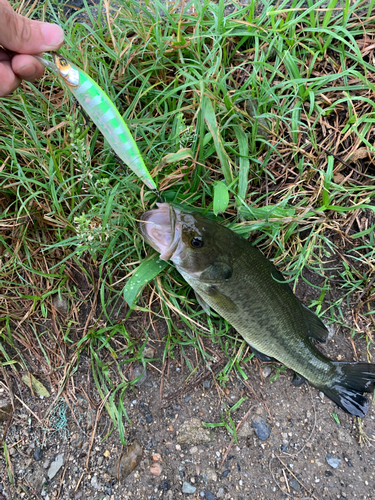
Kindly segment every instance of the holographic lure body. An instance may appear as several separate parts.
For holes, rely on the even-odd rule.
[[[100,130],[112,148],[122,161],[152,190],[157,190],[157,187],[145,165],[143,159],[135,142],[125,122],[113,103],[104,91],[100,88],[96,82],[92,79],[83,71],[69,62],[63,57],[55,53],[53,53],[54,63],[38,57],[40,61],[54,71],[65,83],[84,110]]]

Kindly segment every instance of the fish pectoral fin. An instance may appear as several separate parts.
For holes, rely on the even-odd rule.
[[[326,327],[318,316],[303,304],[302,303],[303,309],[303,313],[308,327],[308,331],[307,333],[308,337],[312,338],[321,342],[327,341],[328,331]]]
[[[206,291],[207,295],[217,304],[218,308],[222,309],[225,308],[226,312],[231,313],[236,313],[238,312],[238,308],[234,302],[222,293],[217,290],[214,286],[209,286]]]
[[[232,275],[233,270],[231,266],[225,263],[219,262],[215,262],[201,273],[200,280],[206,282],[208,281],[215,282],[229,279]]]
[[[197,291],[195,291],[195,295],[197,300],[199,304],[205,312],[206,312],[209,316],[211,312],[210,307],[207,303]]]

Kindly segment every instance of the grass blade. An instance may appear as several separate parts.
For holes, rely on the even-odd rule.
[[[228,206],[229,202],[229,194],[228,187],[222,181],[218,181],[214,183],[213,206],[213,211],[216,216],[220,213],[224,213]]]
[[[223,174],[227,185],[230,185],[233,179],[231,170],[230,166],[226,152],[224,148],[223,141],[218,127],[214,110],[212,104],[211,100],[206,96],[204,96],[203,101],[204,118],[208,128],[212,136],[217,154],[219,158]]]
[[[127,282],[123,290],[123,295],[130,308],[134,308],[136,300],[143,288],[148,283],[164,270],[169,264],[165,261],[161,261],[158,255],[154,254],[149,258],[143,260],[132,276]]]

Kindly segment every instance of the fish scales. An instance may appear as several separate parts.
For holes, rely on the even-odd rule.
[[[260,252],[250,245],[242,238],[228,229],[223,228],[229,236],[226,247],[230,253],[238,255],[233,261],[233,273],[230,279],[220,284],[220,294],[229,298],[238,307],[228,310],[227,300],[207,294],[207,288],[198,280],[179,269],[185,279],[203,298],[208,305],[227,320],[243,337],[250,345],[262,353],[277,359],[313,382],[324,382],[329,378],[331,369],[324,357],[307,339],[305,322],[303,316],[303,311],[287,283],[280,283],[272,277],[272,272],[277,273],[276,269]],[[296,349],[306,351],[302,365],[293,355]],[[284,333],[293,330],[294,336],[286,337]]]
[[[228,229],[198,214],[185,213],[166,203],[160,203],[157,208],[142,215],[141,229],[145,240],[159,252],[161,260],[171,260],[181,274],[194,290],[198,300],[206,312],[211,308],[227,320],[243,337],[258,357],[267,356],[278,360],[304,377],[321,390],[347,412],[360,417],[365,415],[369,407],[369,400],[362,394],[373,390],[375,379],[375,364],[335,362],[323,355],[312,342],[311,338],[323,341],[327,336],[327,329],[318,317],[300,302],[275,266],[247,241]]]

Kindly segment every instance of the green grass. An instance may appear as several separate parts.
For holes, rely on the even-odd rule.
[[[309,304],[329,321],[348,327],[356,339],[365,336],[368,356],[375,326],[372,278],[374,271],[374,140],[375,100],[373,51],[366,53],[364,38],[375,26],[370,15],[359,20],[354,14],[359,2],[340,11],[318,11],[321,1],[304,10],[301,2],[293,2],[292,8],[267,6],[257,18],[254,3],[225,16],[223,0],[215,4],[206,0],[185,3],[182,15],[154,0],[141,7],[137,1],[121,0],[111,13],[109,27],[101,3],[97,20],[92,6],[66,20],[59,5],[39,4],[30,15],[48,15],[64,27],[66,42],[60,52],[84,69],[109,94],[124,117],[166,201],[222,216],[228,226],[254,243],[276,263],[295,287],[307,279],[306,270],[315,274],[316,300]],[[126,370],[134,360],[147,364],[142,352],[148,338],[156,335],[150,323],[160,318],[167,322],[162,361],[182,355],[193,373],[195,369],[185,354],[188,346],[194,346],[203,365],[216,358],[207,347],[209,340],[228,359],[216,379],[225,387],[231,373],[245,380],[244,363],[249,360],[247,347],[223,319],[203,313],[185,282],[172,266],[143,263],[152,252],[140,237],[137,220],[157,199],[132,172],[120,165],[96,128],[87,124],[72,98],[56,77],[48,73],[36,84],[25,83],[12,95],[0,100],[0,363],[13,376],[34,366],[31,358],[38,359],[38,373],[53,373],[52,381],[58,388],[68,383],[63,371],[67,363],[71,374],[82,351],[90,356],[94,381],[124,442],[123,422],[127,416],[122,396],[133,387]],[[124,297],[135,306],[142,329],[137,337],[112,311],[125,303]],[[70,306],[68,318],[64,318],[51,307],[55,294],[68,298]],[[348,325],[342,312],[343,306],[357,313],[356,326]],[[136,299],[137,271],[150,283]],[[94,309],[84,321],[78,312],[91,302]]]

